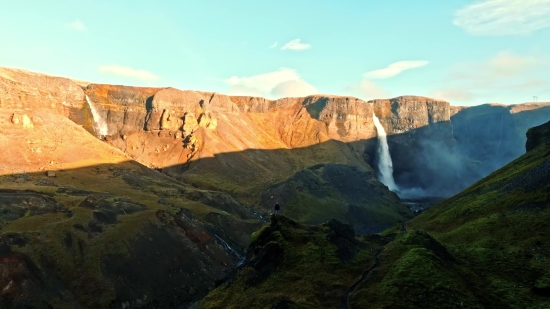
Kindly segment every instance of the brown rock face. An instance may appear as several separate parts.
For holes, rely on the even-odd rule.
[[[0,68],[0,108],[15,110],[36,109],[46,109],[70,118],[74,121],[83,122],[82,116],[80,111],[83,107],[85,103],[84,98],[84,93],[81,87],[71,80],[66,78],[56,77],[26,71],[17,69],[5,68]]]
[[[375,111],[386,130],[388,135],[398,134],[413,130],[422,127],[441,122],[446,122],[450,121],[451,108],[448,102],[423,97],[409,96],[403,96],[387,100],[376,100],[370,101],[374,106]]]
[[[153,95],[162,89],[158,88],[149,88],[91,84],[85,88],[85,93],[96,108],[103,119],[105,119],[108,125],[108,133],[111,135],[124,135],[143,130],[147,114],[152,107]]]
[[[328,163],[333,162],[364,166],[363,156],[369,144],[374,145],[371,140],[376,134],[372,121],[372,106],[362,100],[339,97],[322,97],[292,98],[273,101],[257,98],[233,97],[217,94],[167,88],[157,91],[150,99],[150,104],[146,111],[143,129],[138,126],[123,132],[110,133],[109,143],[128,153],[131,157],[147,165],[162,168],[173,175],[205,185],[220,182],[209,178],[204,180],[204,175],[216,175],[224,179],[223,183],[241,186],[265,186],[267,182],[288,177],[299,169],[321,162]],[[326,154],[304,155],[296,156],[289,151],[284,154],[268,151],[280,149],[309,148],[319,148],[296,151],[304,153],[316,153],[318,149],[330,149]],[[104,107],[119,104],[113,100],[109,101],[93,100]],[[89,85],[87,91],[93,92],[96,85]],[[353,147],[347,146],[346,142],[354,142]],[[264,152],[260,155],[249,149]],[[92,92],[88,97],[95,98]],[[329,145],[320,146],[321,142]]]
[[[542,103],[510,106],[491,105],[472,107],[455,107],[446,102],[423,97],[409,96],[366,102],[355,98],[319,95],[302,98],[287,98],[276,100],[252,97],[232,97],[220,94],[194,91],[184,91],[172,88],[146,88],[89,84],[81,86],[67,79],[10,69],[2,69],[0,77],[0,104],[6,108],[21,109],[28,107],[48,108],[57,113],[68,117],[93,133],[93,118],[85,99],[87,95],[108,125],[107,141],[141,163],[151,167],[161,168],[173,175],[194,183],[228,191],[252,192],[259,193],[268,185],[289,177],[302,168],[320,163],[339,163],[365,167],[367,163],[378,169],[377,133],[372,120],[373,111],[377,115],[388,136],[388,142],[394,168],[394,177],[401,188],[414,188],[430,195],[448,195],[456,192],[518,156],[522,153],[527,128],[547,121],[550,116],[549,105]]]

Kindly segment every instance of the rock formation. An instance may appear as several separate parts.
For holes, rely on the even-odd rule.
[[[287,178],[303,168],[321,163],[338,163],[361,167],[376,166],[376,131],[371,118],[374,111],[388,135],[388,143],[394,167],[394,178],[403,195],[411,194],[448,196],[455,193],[523,153],[526,128],[545,122],[550,116],[550,105],[541,103],[508,106],[498,105],[484,105],[472,107],[455,107],[446,102],[423,97],[409,96],[366,102],[355,98],[319,95],[302,98],[286,98],[275,100],[252,97],[232,97],[220,94],[167,88],[148,88],[78,83],[72,80],[12,69],[1,69],[0,82],[0,103],[2,107],[21,111],[27,108],[45,108],[69,118],[89,131],[93,132],[93,120],[84,99],[86,94],[97,106],[102,117],[107,120],[109,131],[106,141],[139,162],[149,167],[160,168],[170,175],[194,184],[231,192],[239,198],[253,198],[270,185]]]

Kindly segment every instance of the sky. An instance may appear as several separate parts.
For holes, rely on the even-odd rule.
[[[475,105],[494,102],[510,104],[534,101],[550,101],[550,0],[401,0],[385,1],[363,0],[204,0],[200,1],[92,0],[22,0],[16,1],[0,0],[4,2],[0,11],[0,66],[11,67],[98,83],[178,88],[241,95],[263,96],[271,99],[319,94],[354,96],[364,100],[410,95],[420,95],[449,101],[453,105]]]

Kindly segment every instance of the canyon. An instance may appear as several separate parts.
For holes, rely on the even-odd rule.
[[[3,274],[0,278],[0,306],[9,307],[17,304],[38,308],[83,306],[89,308],[191,305],[208,293],[241,261],[250,242],[250,235],[267,221],[274,201],[282,204],[281,214],[302,223],[319,224],[335,218],[354,227],[356,231],[379,232],[397,223],[402,223],[415,216],[401,200],[405,199],[450,197],[525,153],[527,129],[550,120],[550,103],[529,103],[513,105],[487,104],[470,107],[451,106],[449,102],[418,96],[403,96],[391,99],[366,101],[351,97],[322,95],[274,100],[168,88],[152,88],[97,84],[9,68],[0,68],[0,268]],[[382,178],[381,173],[394,179],[395,187]],[[380,147],[383,130],[387,146]],[[388,176],[388,158],[393,169]]]

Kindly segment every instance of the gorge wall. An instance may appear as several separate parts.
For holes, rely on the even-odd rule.
[[[550,117],[550,105],[546,103],[513,105],[509,106],[492,104],[469,107],[455,107],[444,101],[414,96],[404,96],[387,100],[362,101],[357,98],[319,95],[302,98],[287,98],[275,100],[253,97],[232,97],[216,93],[180,90],[172,88],[147,88],[80,83],[67,79],[11,69],[0,69],[0,107],[22,110],[31,106],[51,110],[68,118],[93,133],[93,118],[84,98],[88,96],[108,125],[108,134],[105,140],[142,164],[159,169],[175,177],[195,185],[229,192],[243,199],[256,199],[261,191],[307,167],[323,163],[345,164],[369,170],[372,165],[376,170],[376,131],[372,119],[373,111],[386,130],[394,168],[394,177],[403,195],[449,196],[455,193],[525,152],[525,135],[527,128],[546,122]]]

